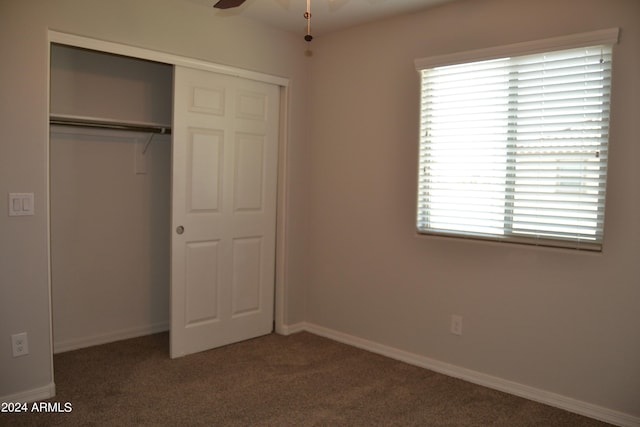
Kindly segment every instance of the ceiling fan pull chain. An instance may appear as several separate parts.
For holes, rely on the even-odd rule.
[[[304,17],[307,21],[307,33],[304,38],[307,42],[310,42],[313,38],[314,37],[310,34],[311,22],[310,4],[311,0],[307,0],[307,9],[304,15]]]

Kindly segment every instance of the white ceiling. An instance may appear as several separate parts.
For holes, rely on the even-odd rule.
[[[454,0],[311,0],[311,34],[316,36],[363,23],[387,17],[416,11]],[[308,0],[247,0],[241,7],[225,10],[213,9],[213,5],[218,0],[187,0],[206,6],[214,10],[214,14],[221,17],[241,15],[287,31],[299,33],[303,36],[306,32],[307,22],[304,16]]]

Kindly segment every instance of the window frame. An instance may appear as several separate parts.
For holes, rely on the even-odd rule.
[[[613,46],[618,43],[619,33],[619,28],[608,29],[589,32],[501,46],[416,59],[415,67],[419,75],[424,70],[440,67],[498,59],[508,57],[516,57],[598,45],[609,45]],[[452,231],[448,232],[420,229],[419,199],[420,195],[420,183],[418,183],[416,202],[417,201],[415,226],[418,235],[436,235],[448,237],[531,244],[539,246],[546,246],[602,251],[602,242],[590,242],[548,239],[544,238],[522,238],[515,235],[487,235]],[[420,158],[418,158],[418,167],[420,167]],[[418,173],[418,181],[422,174]],[[422,88],[419,93],[422,97]],[[422,103],[419,110],[422,111]],[[508,213],[506,207],[504,213]]]

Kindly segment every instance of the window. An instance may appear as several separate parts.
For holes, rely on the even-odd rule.
[[[593,250],[602,249],[607,168],[612,44],[617,38],[617,29],[577,36],[456,55],[415,61],[421,76],[420,152],[417,215],[418,233],[437,234]]]

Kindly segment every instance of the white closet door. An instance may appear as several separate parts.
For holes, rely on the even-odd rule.
[[[275,258],[275,247],[279,90],[275,85],[199,70],[176,66],[174,80],[171,275],[171,357],[178,357],[270,333],[273,327]]]

